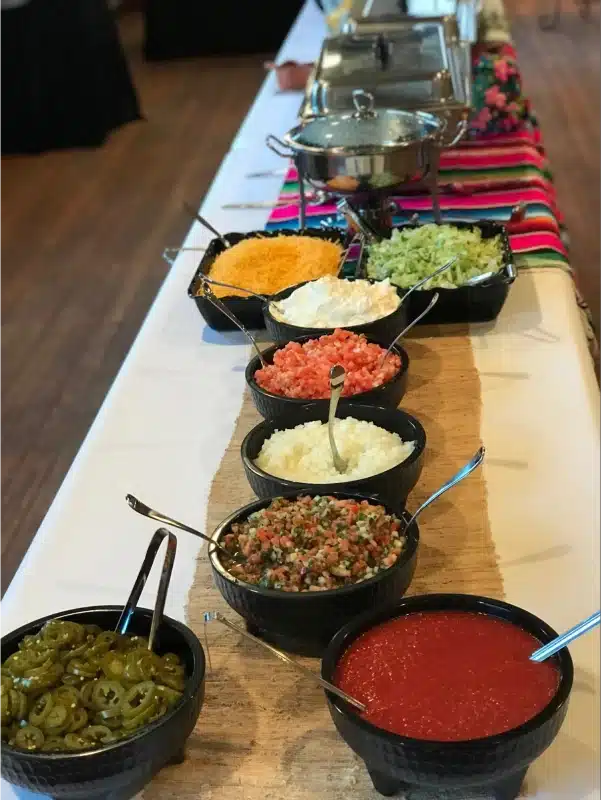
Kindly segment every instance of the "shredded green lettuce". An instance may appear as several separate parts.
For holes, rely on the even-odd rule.
[[[447,270],[427,283],[425,288],[456,288],[472,277],[491,271],[496,272],[503,267],[503,251],[500,236],[484,239],[479,228],[459,228],[449,224],[427,224],[414,228],[394,229],[390,239],[384,239],[368,248],[367,277],[378,280],[389,278],[392,283],[401,288],[409,288],[456,255],[457,261]]]

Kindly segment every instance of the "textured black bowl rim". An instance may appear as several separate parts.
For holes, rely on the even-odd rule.
[[[263,304],[263,316],[276,324],[293,328],[299,331],[299,336],[305,332],[313,337],[317,337],[331,333],[342,326],[319,328],[314,328],[307,326],[301,326],[282,320],[277,319],[269,310],[269,306],[272,302],[276,302],[281,299],[285,299],[283,295],[291,294],[301,287],[318,279],[306,281],[287,287],[269,298],[269,302]],[[377,318],[366,323],[348,326],[353,332],[360,333],[368,333],[372,325],[384,323],[398,313],[401,308],[404,297],[399,292],[407,292],[391,283],[391,287],[395,290],[399,299],[399,303],[393,311],[383,317]],[[337,276],[341,280],[352,282],[356,280],[364,280],[371,284],[381,283],[382,281],[365,277],[361,278],[348,277],[344,278]]]
[[[231,232],[224,234],[224,238],[229,241],[229,237],[235,236],[237,240],[231,246],[247,239],[256,238],[276,238],[279,234],[305,236],[327,240],[339,244],[344,249],[344,244],[347,232],[333,226],[315,228],[306,228],[302,230],[294,230],[286,228],[281,228],[269,230],[258,230],[246,232]],[[221,244],[218,237],[210,240],[188,287],[187,294],[192,299],[202,298],[202,295],[197,294],[201,277],[209,274],[209,269],[216,257],[207,258],[207,254],[217,245]],[[224,295],[221,300],[236,300],[257,302],[257,298],[250,295]],[[270,300],[275,296],[266,295]],[[222,249],[217,255],[224,251]]]
[[[482,596],[457,593],[437,593],[428,595],[417,595],[401,599],[392,606],[382,609],[371,610],[355,618],[336,633],[328,645],[321,661],[321,675],[325,680],[332,681],[335,668],[341,655],[360,634],[373,627],[406,614],[433,611],[461,611],[483,613],[514,625],[536,636],[541,635],[548,641],[560,635],[545,622],[530,612],[504,601]],[[346,717],[352,716],[353,723],[367,733],[383,738],[392,745],[433,750],[444,749],[448,754],[457,753],[477,747],[494,747],[533,731],[545,723],[567,703],[573,684],[573,662],[568,650],[564,648],[553,657],[560,674],[560,680],[554,697],[539,713],[524,723],[500,734],[462,741],[444,741],[426,740],[403,736],[381,729],[364,719],[346,702],[326,691],[329,702]],[[512,612],[529,623],[538,634],[525,625],[494,612],[495,608],[499,611]],[[465,602],[467,606],[459,608],[448,604],[458,600]]]
[[[13,755],[49,761],[86,757],[90,758],[97,754],[111,752],[142,738],[159,727],[176,713],[184,703],[188,702],[204,679],[206,668],[205,656],[200,642],[192,630],[182,623],[163,614],[162,624],[175,629],[181,634],[199,666],[197,678],[195,672],[188,676],[182,697],[172,709],[160,718],[150,723],[131,735],[106,746],[70,752],[53,752],[48,753],[22,750],[2,743],[2,756],[5,749]],[[81,607],[51,614],[28,623],[3,636],[0,645],[3,649],[9,642],[18,641],[35,629],[39,630],[44,623],[52,619],[59,619],[81,613],[121,612],[124,607],[120,605],[106,605]],[[148,614],[150,619],[154,611],[139,606],[133,616],[140,612]]]
[[[329,399],[325,398],[306,399],[302,398],[291,398],[269,392],[260,387],[253,376],[262,365],[257,354],[251,360],[246,367],[245,377],[247,385],[254,391],[267,398],[290,403],[291,407],[296,406],[304,406],[314,403],[329,403]],[[362,398],[367,394],[388,388],[392,384],[408,371],[410,364],[409,354],[400,345],[395,345],[391,351],[401,359],[401,367],[393,376],[384,383],[364,392],[340,398],[347,401],[356,400],[360,403]],[[289,344],[295,342],[301,344],[321,338],[310,335],[306,335],[290,341],[285,344],[275,344],[261,352],[266,360],[274,356],[277,351],[283,349]],[[370,343],[385,347],[382,343],[378,341],[376,337],[362,334]]]
[[[264,588],[256,585],[247,583],[232,576],[219,561],[216,548],[208,547],[211,564],[221,575],[232,583],[253,593],[267,597],[296,602],[304,601],[316,602],[320,599],[343,596],[353,593],[378,582],[395,570],[405,566],[416,553],[419,545],[419,529],[415,521],[409,529],[404,531],[406,538],[406,544],[395,564],[388,568],[379,572],[371,578],[347,586],[316,592],[285,592],[281,590]],[[384,507],[388,513],[408,522],[411,515],[405,510],[396,512],[391,505],[387,504],[372,496],[343,492],[332,492],[328,493],[295,491],[268,498],[256,500],[237,510],[220,523],[211,536],[214,541],[219,541],[220,537],[226,533],[232,524],[260,509],[265,508],[275,499],[285,498],[290,499],[306,496],[331,496],[341,499],[365,500]]]
[[[395,470],[408,466],[416,461],[424,452],[426,445],[426,432],[419,420],[401,409],[387,408],[381,406],[349,403],[340,408],[347,416],[352,416],[352,411],[363,410],[382,412],[387,414],[394,413],[404,416],[414,424],[417,432],[416,446],[410,455],[404,460],[384,471],[367,477],[323,484],[315,483],[300,483],[269,474],[257,467],[247,453],[248,441],[262,427],[273,426],[274,430],[290,430],[290,426],[277,426],[283,415],[262,421],[252,428],[245,437],[241,445],[241,454],[244,465],[256,475],[277,482],[288,491],[304,492],[304,487],[315,494],[330,494],[337,490],[344,491],[343,487],[349,484],[359,487],[376,479],[389,475]],[[295,410],[317,410],[322,407],[309,403]],[[314,420],[308,420],[304,422],[297,422],[294,426]],[[383,424],[378,426],[390,432]]]
[[[476,220],[472,221],[455,219],[448,217],[443,219],[441,224],[448,225],[462,229],[471,228],[478,228],[482,231],[486,228],[496,231],[491,237],[500,236],[503,255],[503,265],[491,277],[488,281],[481,286],[436,287],[416,290],[414,294],[419,295],[420,293],[433,292],[453,293],[459,289],[485,289],[498,284],[509,285],[514,282],[516,275],[513,254],[510,243],[507,226],[494,220]],[[390,229],[390,238],[394,230],[400,231],[422,227],[426,224],[435,224],[419,222],[406,222],[395,225]],[[362,257],[361,269],[366,272],[369,258],[369,248],[366,247]],[[394,285],[399,292],[407,292],[410,287],[405,288]]]

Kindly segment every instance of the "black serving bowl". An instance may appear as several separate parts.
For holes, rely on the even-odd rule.
[[[186,671],[186,682],[182,700],[163,717],[144,727],[129,737],[99,749],[68,753],[44,753],[28,752],[3,744],[1,752],[1,776],[10,783],[56,798],[71,798],[75,800],[126,800],[135,796],[165,764],[182,762],[184,755],[184,746],[196,723],[203,703],[205,687],[205,657],[198,639],[188,627],[164,615],[157,637],[157,653],[172,652],[182,658]],[[83,624],[96,624],[105,630],[114,630],[123,606],[99,606],[69,610],[33,621],[1,638],[1,662],[18,649],[18,644],[25,635],[34,634],[49,620],[59,618]],[[137,608],[130,622],[127,633],[149,635],[152,610]]]
[[[263,417],[269,419],[310,404],[325,408],[329,408],[329,399],[308,399],[290,398],[268,392],[260,387],[253,376],[261,366],[260,358],[256,356],[247,365],[245,376],[255,406]],[[407,353],[402,347],[395,345],[392,352],[400,358],[401,366],[398,372],[386,383],[371,390],[339,399],[339,407],[343,408],[350,403],[371,404],[383,407],[397,408],[406,391],[410,359]],[[269,364],[273,363],[274,354],[285,345],[275,345],[262,352],[264,360]],[[386,349],[390,345],[368,335],[367,340]],[[294,340],[302,344],[315,338],[311,335]]]
[[[358,333],[373,336],[386,343],[386,348],[394,339],[408,324],[408,313],[407,304],[401,302],[396,310],[386,316],[365,324],[350,326],[344,326],[344,329]],[[268,304],[263,304],[263,310],[265,327],[271,339],[278,343],[284,344],[299,337],[308,336],[314,339],[325,334],[331,334],[336,328],[313,328],[295,325],[278,320],[271,312]],[[306,281],[285,289],[277,294],[272,296],[271,300],[275,302],[282,300],[290,296],[292,292],[309,282]],[[353,281],[352,277],[344,280]],[[373,284],[377,281],[369,281]]]
[[[439,298],[435,306],[418,325],[435,325],[455,323],[475,323],[491,321],[498,316],[507,298],[510,286],[516,278],[516,274],[506,226],[490,221],[479,221],[475,222],[455,221],[448,219],[443,223],[459,228],[467,229],[480,228],[484,240],[500,235],[503,254],[503,266],[485,285],[468,287],[420,289],[411,293],[406,302],[408,318],[414,320],[430,303],[435,293],[439,293]],[[361,270],[366,273],[368,257],[367,248],[365,248]],[[418,227],[419,224],[407,224],[394,227],[399,230]],[[404,294],[407,290],[399,288],[399,294]],[[391,229],[387,234],[389,239],[392,234]]]
[[[416,441],[415,449],[406,460],[381,473],[360,479],[328,483],[302,483],[277,477],[265,472],[254,463],[264,443],[274,432],[293,428],[298,425],[317,420],[325,423],[328,419],[328,407],[313,404],[304,406],[260,423],[247,434],[241,445],[241,455],[247,478],[255,494],[260,498],[274,497],[291,492],[315,494],[330,494],[341,491],[374,497],[396,508],[403,508],[407,497],[416,484],[421,473],[426,442],[426,433],[420,422],[414,417],[399,409],[386,408],[349,403],[337,409],[337,417],[341,419],[348,417],[371,422],[388,431],[398,434],[404,442]]]
[[[387,796],[403,791],[420,788],[442,794],[444,790],[472,790],[483,796],[492,796],[497,800],[513,800],[517,798],[528,767],[555,739],[565,717],[573,681],[573,662],[565,648],[553,658],[561,676],[557,692],[545,709],[526,723],[499,735],[459,742],[435,742],[403,737],[381,729],[361,718],[351,706],[330,693],[326,693],[331,716],[339,733],[346,742],[364,761],[376,790]],[[556,637],[557,633],[543,621],[526,611],[504,602],[484,597],[456,594],[433,594],[402,599],[392,608],[371,610],[339,631],[329,644],[323,656],[321,673],[323,678],[331,682],[334,678],[336,666],[343,653],[360,634],[380,623],[414,612],[458,610],[482,613],[513,623],[532,634],[544,644]]]
[[[248,631],[288,651],[307,656],[319,657],[336,631],[369,608],[383,608],[395,603],[409,587],[416,567],[419,532],[416,522],[405,532],[406,543],[396,563],[391,567],[364,581],[337,589],[312,592],[288,592],[264,588],[237,580],[227,572],[221,564],[216,549],[210,547],[210,562],[215,583],[228,605],[245,619]],[[218,542],[230,529],[233,523],[245,521],[250,514],[269,505],[274,498],[266,498],[252,503],[233,513],[218,526],[211,537]],[[374,498],[344,492],[328,491],[328,495],[343,499],[367,500],[380,503]],[[408,521],[411,515],[392,505],[384,504],[387,512]],[[295,492],[280,496],[297,497],[299,493]],[[306,492],[314,496],[318,492]]]
[[[201,315],[210,327],[218,331],[237,330],[237,326],[207,299],[198,293],[201,287],[203,274],[208,276],[215,258],[226,249],[220,239],[212,239],[208,246],[193,277],[188,289],[188,296],[194,300]],[[274,238],[278,236],[307,236],[334,242],[344,248],[349,234],[335,228],[322,228],[318,229],[305,229],[301,231],[284,229],[268,231],[254,231],[247,233],[227,233],[224,237],[232,246],[247,238]],[[265,325],[263,315],[263,302],[255,297],[230,296],[221,298],[222,302],[240,321],[248,329],[263,329]]]

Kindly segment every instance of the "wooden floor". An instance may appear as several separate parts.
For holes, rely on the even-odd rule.
[[[181,209],[184,200],[199,204],[264,78],[263,58],[211,59],[148,65],[140,57],[141,29],[139,14],[123,19],[122,29],[146,120],[118,131],[104,148],[90,152],[70,152],[2,160],[2,589],[7,587],[64,477],[164,277],[166,266],[161,257],[164,246],[178,246],[191,223]]]
[[[124,18],[123,33],[147,120],[120,130],[104,148],[95,152],[73,152],[2,161],[2,589],[6,588],[69,467],[117,371],[164,276],[163,247],[178,244],[190,224],[180,210],[183,199],[199,203],[260,84],[263,59],[210,60],[154,65],[144,64],[139,55],[140,29],[137,15]],[[529,0],[515,0],[514,30],[527,88],[540,115],[563,207],[573,238],[573,264],[580,272],[582,289],[599,317],[599,24],[584,23],[573,14],[565,16],[559,33],[540,33]]]
[[[591,308],[596,327],[599,331],[600,303],[600,263],[601,259],[599,227],[600,211],[600,88],[601,56],[599,26],[599,4],[593,4],[591,19],[586,21],[578,14],[573,0],[563,0],[563,9],[559,27],[554,31],[543,32],[538,28],[537,10],[547,7],[552,9],[554,0],[505,0],[512,23],[512,30],[526,92],[531,98],[540,121],[544,140],[554,174],[560,208],[564,214],[571,241],[571,263],[577,271],[579,286]]]

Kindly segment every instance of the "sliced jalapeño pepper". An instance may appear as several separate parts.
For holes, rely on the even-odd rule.
[[[20,748],[27,750],[37,750],[44,744],[44,735],[40,729],[31,725],[27,725],[18,731],[15,736],[15,744]]]

